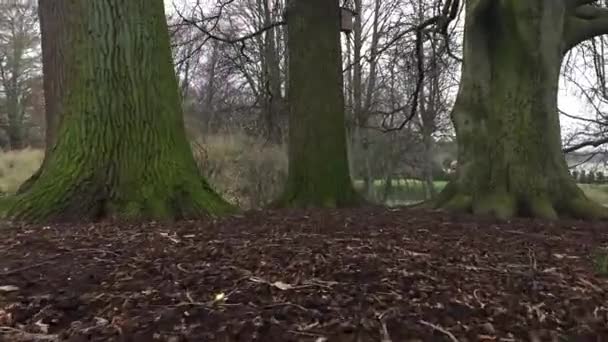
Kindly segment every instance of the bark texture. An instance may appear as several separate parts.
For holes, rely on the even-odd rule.
[[[65,95],[65,89],[64,84],[69,84],[65,67],[75,62],[67,60],[70,47],[69,34],[70,25],[68,23],[70,5],[68,1],[60,1],[38,0],[38,14],[42,35],[41,43],[43,72],[43,80],[45,107],[45,156],[40,169],[20,186],[18,193],[26,192],[40,175],[48,159],[56,138],[62,106],[62,101]]]
[[[117,219],[180,219],[227,212],[232,208],[212,190],[199,172],[185,135],[179,99],[178,86],[173,70],[163,4],[162,0],[95,0],[46,0],[46,6],[54,6],[63,22],[54,24],[67,26],[60,29],[69,45],[58,45],[62,50],[56,52],[60,76],[45,85],[55,115],[60,117],[56,139],[39,176],[28,189],[13,198],[6,213],[9,218],[27,221]],[[42,24],[43,36],[48,35],[46,18]],[[62,86],[50,87],[58,81]]]
[[[289,173],[284,195],[279,201],[283,206],[314,207],[336,207],[353,205],[359,202],[359,198],[351,182],[347,152],[342,71],[341,64],[339,6],[337,0],[291,0],[288,5],[289,91],[290,120],[289,137]]]
[[[569,175],[561,148],[560,127],[557,106],[557,94],[560,65],[569,45],[565,39],[571,8],[567,1],[519,0],[500,1],[479,0],[467,2],[463,68],[460,88],[452,115],[457,134],[459,164],[456,177],[440,195],[438,203],[440,207],[506,218],[517,216],[529,216],[552,219],[561,214],[582,218],[595,218],[606,217],[606,210],[587,199]]]

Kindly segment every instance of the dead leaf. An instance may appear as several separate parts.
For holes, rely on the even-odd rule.
[[[19,287],[12,285],[3,285],[5,286],[0,286],[0,292],[6,292],[4,293],[19,291]]]
[[[223,293],[219,293],[214,296],[214,301],[223,301],[226,297],[224,293],[222,292]]]
[[[34,323],[37,326],[41,333],[47,334],[49,329],[49,325],[41,322],[43,321],[41,320],[39,320]]]
[[[280,281],[277,281],[271,284],[271,285],[281,290],[289,290],[295,288],[291,285]]]
[[[94,317],[95,322],[97,326],[105,326],[109,324],[109,320],[102,317]]]

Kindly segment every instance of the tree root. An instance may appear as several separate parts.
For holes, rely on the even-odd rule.
[[[608,219],[608,209],[590,200],[580,191],[572,192],[567,200],[554,199],[547,195],[525,196],[499,191],[485,195],[475,197],[471,194],[464,191],[459,191],[454,187],[447,187],[434,204],[434,208],[461,213],[470,213],[483,216],[490,216],[505,220],[515,217],[529,217],[550,220],[555,220],[561,217],[567,217],[586,220],[595,220]]]
[[[563,210],[567,212],[571,216],[578,219],[582,219],[603,220],[608,219],[608,208],[605,207],[588,199],[585,196],[580,198],[574,198],[567,202],[565,207]]]
[[[149,188],[151,191],[121,192],[121,188],[113,191],[107,189],[92,182],[83,181],[74,183],[69,186],[62,184],[58,186],[43,186],[48,184],[36,182],[30,188],[23,192],[7,198],[0,205],[0,212],[3,218],[8,220],[32,223],[51,222],[58,222],[114,220],[170,220],[193,219],[232,213],[237,209],[228,203],[201,182],[191,182],[190,186],[178,186],[167,188]]]
[[[472,201],[472,211],[475,215],[488,216],[494,216],[500,219],[508,219],[517,215],[517,205],[514,197],[505,192],[498,192],[482,196],[478,199]]]
[[[278,199],[269,204],[268,207],[276,209],[281,208],[326,208],[330,209],[356,207],[362,206],[369,203],[360,194],[353,190],[350,194],[337,198],[336,196],[327,196],[321,197],[308,194],[296,194],[292,192],[286,192]]]

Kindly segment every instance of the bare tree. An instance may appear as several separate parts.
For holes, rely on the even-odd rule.
[[[32,0],[12,0],[0,2],[0,90],[4,95],[4,111],[6,115],[6,120],[4,126],[7,132],[11,149],[18,149],[24,147],[26,138],[26,132],[25,121],[27,117],[26,108],[26,100],[31,92],[31,80],[38,76],[40,66],[38,61],[39,47],[39,37],[36,2]]]

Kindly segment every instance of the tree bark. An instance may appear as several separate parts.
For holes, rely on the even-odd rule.
[[[69,5],[67,1],[60,1],[38,0],[38,12],[40,28],[43,33],[41,41],[44,97],[45,103],[45,155],[41,167],[27,180],[21,185],[17,192],[22,193],[28,190],[40,175],[47,161],[51,150],[55,142],[58,129],[58,124],[62,110],[62,101],[65,95],[64,84],[68,83],[65,66],[70,65],[74,61],[67,61],[67,53],[70,49],[69,32],[69,27],[66,23],[69,18]]]
[[[558,82],[561,62],[569,44],[565,40],[570,12],[565,0],[553,1],[534,0],[522,1],[502,1],[476,0],[467,3],[464,49],[464,59],[460,88],[452,115],[457,135],[459,164],[456,177],[439,196],[438,206],[450,209],[470,211],[476,214],[487,214],[506,219],[515,216],[529,216],[553,219],[561,214],[582,218],[595,218],[606,217],[606,210],[587,199],[569,175],[561,147],[560,129],[557,105]]]
[[[263,90],[265,106],[266,138],[269,142],[280,144],[283,138],[281,114],[282,100],[280,77],[280,61],[276,45],[276,31],[273,29],[265,32],[264,41],[264,85]],[[272,24],[273,20],[269,0],[263,0],[264,26],[268,26]]]
[[[338,0],[292,0],[288,6],[289,86],[290,129],[289,134],[289,173],[285,191],[279,203],[285,206],[312,207],[332,207],[349,206],[359,203],[359,199],[352,185],[347,154],[342,69],[341,64],[339,7]]]
[[[63,78],[55,92],[51,91],[50,99],[57,102],[60,112],[56,139],[38,178],[28,190],[13,197],[5,214],[8,218],[27,221],[60,221],[108,219],[172,219],[193,218],[230,211],[231,207],[214,192],[199,173],[184,131],[178,86],[172,65],[168,31],[165,20],[163,2],[159,0],[70,0],[46,0],[46,6],[58,6],[50,9],[60,12],[62,36],[69,45],[60,45],[57,53],[61,55],[59,70]],[[48,35],[47,26],[43,23],[43,36]]]

